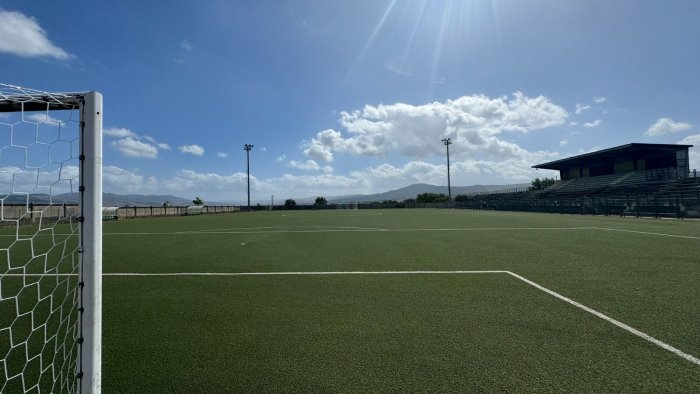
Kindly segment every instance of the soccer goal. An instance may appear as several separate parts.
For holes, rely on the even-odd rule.
[[[102,184],[102,95],[96,92],[78,93],[49,93],[0,83],[0,393],[90,393],[99,392],[101,386]]]
[[[340,203],[336,204],[336,209],[343,210],[358,210],[358,203],[353,203],[343,202],[345,203]]]

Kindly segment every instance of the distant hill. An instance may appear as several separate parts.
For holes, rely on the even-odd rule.
[[[171,195],[140,195],[134,194],[122,195],[111,193],[103,193],[103,206],[161,206],[167,201],[169,205],[178,206],[187,206],[192,204],[191,200]],[[64,202],[68,204],[77,204],[79,201],[78,193],[66,193],[54,196],[52,200],[54,204],[59,204]],[[37,204],[44,204],[49,202],[49,196],[45,194],[33,194],[29,196],[29,202]],[[26,196],[16,195],[10,195],[5,201],[6,204],[22,204],[27,202]]]
[[[439,186],[427,184],[414,184],[402,188],[381,193],[368,195],[352,195],[332,197],[326,199],[331,203],[354,202],[376,202],[386,200],[394,200],[401,201],[407,199],[416,198],[417,195],[423,193],[439,193],[448,194],[448,190],[447,186]],[[498,185],[452,186],[452,197],[460,194],[465,194],[504,189],[530,186],[529,182],[520,184]]]
[[[122,195],[110,193],[103,193],[103,206],[161,206],[167,201],[169,205],[176,206],[187,206],[192,205],[192,200],[186,199],[171,195],[140,195],[134,194]]]
[[[448,193],[447,186],[439,186],[427,184],[414,184],[402,188],[377,194],[361,195],[326,196],[328,203],[357,202],[380,202],[386,200],[395,200],[400,201],[413,198],[422,193]],[[103,193],[103,206],[161,206],[167,201],[169,205],[178,206],[188,206],[192,204],[191,200],[171,195],[151,195]],[[530,186],[527,182],[522,184],[495,185],[452,186],[452,195],[465,194],[487,191]],[[71,204],[78,204],[78,193],[66,193],[53,196],[54,204],[66,203]],[[45,194],[34,194],[29,196],[29,201],[36,204],[44,204],[49,202],[49,196]],[[26,197],[19,195],[12,195],[4,199],[4,204],[21,204],[26,203]],[[295,198],[297,204],[314,204],[315,197]],[[231,202],[223,202],[205,201],[209,205],[231,205]],[[252,201],[253,204],[269,204],[269,201]],[[284,201],[276,201],[278,205]]]

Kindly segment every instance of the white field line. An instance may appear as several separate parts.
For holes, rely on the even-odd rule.
[[[507,271],[506,273],[530,285],[555,297],[576,307],[594,315],[631,333],[654,344],[683,358],[690,362],[700,366],[700,359],[697,358],[674,347],[632,327],[584,305],[544,287],[513,272]]]
[[[229,229],[215,230],[197,230],[174,232],[127,232],[113,233],[105,232],[104,235],[171,235],[214,234],[255,234],[278,233],[319,233],[342,232],[417,232],[440,231],[470,232],[487,231],[556,231],[579,230],[599,230],[676,238],[700,240],[700,236],[693,236],[641,231],[601,227],[593,227],[589,226],[579,227],[492,227],[470,228],[415,228],[393,229],[380,228],[348,227],[340,226],[334,227],[316,226],[322,229],[300,230],[285,230],[281,227],[261,227],[239,228],[240,230],[269,229],[279,228],[276,230],[242,231],[229,231]],[[59,233],[55,233],[53,236],[72,236],[77,234]],[[16,234],[0,234],[0,237],[8,237],[17,238]],[[38,234],[34,236],[52,236],[51,234]],[[26,239],[32,238],[29,235]]]
[[[186,272],[174,273],[104,273],[103,276],[285,276],[301,276],[324,275],[389,275],[432,274],[479,274],[508,273],[508,271],[498,270],[459,271],[434,271],[429,271],[293,271],[271,272],[198,272],[190,273]]]
[[[421,228],[399,229],[371,228],[353,228],[347,227],[345,228],[311,230],[273,230],[251,231],[217,231],[213,230],[199,231],[167,232],[131,232],[109,233],[104,233],[104,235],[190,235],[195,234],[199,235],[212,234],[254,234],[277,233],[317,233],[340,232],[405,232],[428,231],[459,231],[463,232],[478,231],[489,231],[512,230],[517,231],[538,230],[551,230],[555,231],[562,230],[592,230],[596,227],[515,227],[517,228],[507,227],[473,228]]]
[[[613,318],[564,296],[532,281],[522,276],[506,270],[485,270],[483,271],[339,271],[311,272],[250,272],[228,273],[208,273],[204,272],[194,273],[112,273],[102,274],[105,276],[282,276],[286,275],[290,276],[335,275],[394,275],[401,274],[405,275],[420,274],[481,274],[504,273],[509,275],[523,282],[576,307],[610,323],[657,346],[669,351],[690,362],[700,366],[700,359],[699,359],[672,346]]]
[[[191,230],[176,232],[177,233],[210,233],[223,232],[247,230],[280,231],[297,231],[314,230],[318,231],[333,230],[357,230],[380,231],[386,231],[384,229],[369,227],[345,226],[291,226],[281,227],[263,226],[261,227],[249,227],[227,228],[213,229]],[[250,231],[253,232],[262,232],[260,231]]]
[[[103,235],[190,235],[231,234],[264,234],[287,233],[323,233],[346,232],[385,232],[391,230],[376,228],[378,229],[346,229],[302,230],[273,230],[251,231],[202,231],[180,232],[145,232],[103,233]]]
[[[621,232],[649,235],[650,235],[679,238],[692,239],[700,239],[700,236],[696,236],[680,235],[661,233],[655,232],[650,232],[634,230],[618,229],[614,228],[596,227],[592,228],[598,230],[603,230]]]
[[[519,231],[527,230],[544,231],[551,230],[555,231],[564,230],[589,230],[596,229],[595,227],[591,227],[585,226],[587,227],[489,227],[467,228],[417,228],[395,229],[391,229],[387,231],[403,232],[420,231],[510,231],[508,230]]]
[[[344,232],[429,232],[433,231],[440,232],[446,232],[450,231],[459,232],[500,231],[569,231],[592,230],[599,230],[632,233],[636,234],[700,240],[700,236],[679,235],[663,233],[621,229],[589,226],[581,227],[492,227],[470,228],[411,228],[397,229],[350,227],[342,227],[313,230],[272,230],[250,231],[205,230],[195,231],[171,232],[142,232],[104,233],[104,235],[181,235],[204,234],[254,234],[277,233],[321,233]],[[1,235],[3,236],[14,237],[14,235]],[[69,234],[55,234],[58,235],[71,235]]]

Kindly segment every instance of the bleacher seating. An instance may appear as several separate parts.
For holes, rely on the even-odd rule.
[[[661,179],[650,177],[643,171],[638,171],[621,174],[572,179],[557,182],[545,190],[534,190],[511,193],[489,194],[473,196],[461,206],[468,208],[561,213],[584,213],[591,214],[665,217],[700,217],[700,177],[693,177],[692,171],[689,178]]]

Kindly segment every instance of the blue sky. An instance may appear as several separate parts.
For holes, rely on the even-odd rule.
[[[520,183],[555,174],[531,169],[534,164],[588,151],[633,142],[700,144],[700,1],[513,1],[425,0],[403,1],[358,0],[352,1],[74,1],[70,3],[4,0],[0,2],[0,82],[49,91],[100,91],[104,96],[104,191],[120,193],[167,194],[241,203],[245,200],[245,143],[255,144],[251,154],[252,200],[295,198],[381,192],[419,182],[446,185],[445,148],[440,139],[451,137],[452,185]],[[700,168],[700,150],[692,149],[691,168]]]

